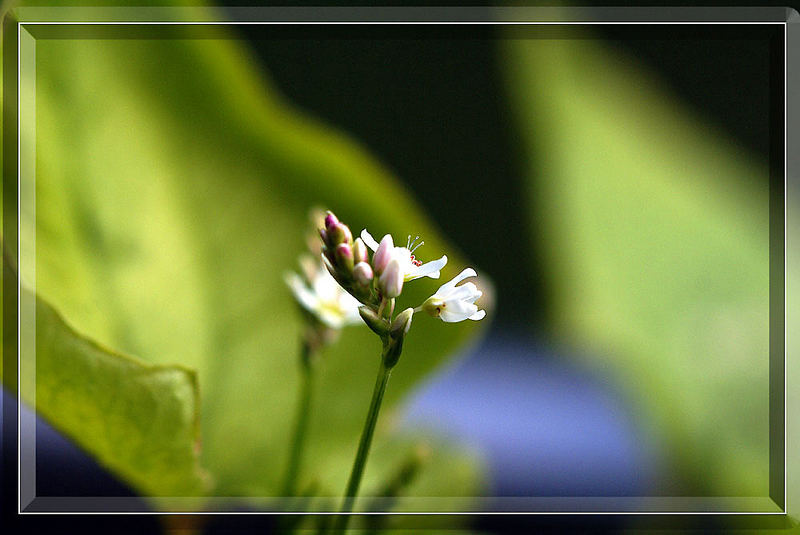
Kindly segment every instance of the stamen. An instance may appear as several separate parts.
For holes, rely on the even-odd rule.
[[[413,251],[414,251],[421,246],[424,245],[424,241],[422,241],[415,245],[414,245],[412,249],[409,250],[413,253]]]

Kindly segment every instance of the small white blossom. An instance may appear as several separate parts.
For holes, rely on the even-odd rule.
[[[479,309],[474,303],[483,293],[471,281],[459,286],[455,285],[466,278],[478,276],[473,268],[467,268],[450,281],[444,284],[416,310],[424,310],[432,316],[438,317],[445,322],[458,322],[468,319],[477,321],[485,317],[485,311]]]
[[[410,240],[410,235],[406,247],[394,247],[392,237],[387,234],[379,244],[365,228],[361,233],[361,239],[374,253],[373,262],[376,273],[382,272],[385,267],[389,265],[391,260],[397,259],[404,282],[424,277],[436,279],[440,278],[440,270],[447,264],[447,257],[443,255],[440,259],[422,264],[412,253],[425,242],[415,243]]]
[[[325,325],[334,329],[340,329],[346,325],[362,323],[358,310],[360,303],[337,283],[323,265],[319,265],[318,269],[310,275],[310,287],[301,276],[293,272],[286,272],[285,281],[293,293],[299,304]]]

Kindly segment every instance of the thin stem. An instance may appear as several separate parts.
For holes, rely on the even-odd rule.
[[[287,471],[283,488],[283,496],[288,497],[295,495],[297,479],[299,474],[308,426],[312,394],[313,373],[312,358],[313,351],[308,342],[303,340],[300,358],[301,368],[301,381],[294,432],[290,448],[290,454]]]
[[[386,367],[382,358],[376,381],[372,398],[357,452],[346,490],[344,501],[334,527],[334,532],[345,533],[357,494],[368,455],[375,428],[384,393],[392,370]]]

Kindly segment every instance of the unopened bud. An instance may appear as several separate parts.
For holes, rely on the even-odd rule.
[[[404,336],[408,333],[411,325],[414,312],[414,308],[408,308],[397,315],[390,328],[392,337],[396,338]]]
[[[373,257],[373,267],[376,274],[381,275],[386,268],[391,260],[394,249],[393,239],[392,239],[391,235],[387,234],[382,239]]]
[[[368,254],[367,247],[361,238],[355,238],[353,245],[354,260],[356,263],[363,262],[368,262]]]
[[[353,253],[349,244],[345,243],[340,243],[336,248],[334,253],[336,260],[336,264],[340,267],[347,273],[352,272],[354,266]]]
[[[388,264],[383,273],[379,279],[379,287],[383,296],[389,298],[397,297],[401,293],[404,281],[404,274],[398,259],[393,259]]]
[[[335,225],[339,223],[339,221],[337,217],[330,211],[329,210],[326,214],[324,222],[326,230],[327,229],[329,229]]]
[[[376,312],[367,306],[361,306],[359,309],[359,314],[366,324],[372,331],[381,336],[385,336],[388,330],[387,322],[381,319]]]
[[[363,261],[356,263],[353,269],[353,276],[357,283],[363,286],[369,285],[373,278],[373,271],[371,267],[368,263]]]
[[[345,243],[349,245],[352,243],[352,234],[348,226],[342,223],[337,223],[327,229],[327,233],[330,245],[335,246],[339,244]]]

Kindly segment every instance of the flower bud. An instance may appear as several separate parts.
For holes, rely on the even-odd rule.
[[[392,259],[388,264],[379,279],[379,287],[383,296],[389,298],[397,297],[401,293],[404,281],[404,274],[398,259]]]
[[[327,233],[330,245],[335,246],[339,244],[345,243],[349,245],[352,244],[352,234],[348,226],[342,223],[337,223],[327,229]]]
[[[354,265],[353,272],[353,276],[357,283],[363,286],[369,285],[373,278],[373,271],[370,265],[363,261],[361,261]]]
[[[393,254],[394,248],[393,240],[391,235],[387,234],[382,239],[373,257],[373,268],[378,275],[382,274],[386,268]]]
[[[318,231],[323,243],[327,245],[328,241],[328,236],[326,230],[323,228],[319,228]]]
[[[414,312],[414,308],[408,308],[397,315],[390,328],[392,337],[396,338],[404,336],[408,333],[411,325]]]
[[[363,262],[368,262],[368,255],[367,248],[365,244],[361,238],[355,238],[353,245],[354,260],[356,263]]]
[[[334,253],[336,260],[336,264],[347,273],[351,273],[354,267],[353,252],[349,244],[345,243],[341,243],[336,246]]]
[[[329,229],[340,222],[339,221],[338,219],[331,211],[327,211],[324,222],[326,230],[327,229]]]
[[[372,331],[381,336],[385,336],[387,332],[387,322],[383,321],[374,310],[367,306],[361,306],[359,309],[359,314],[366,324]]]

